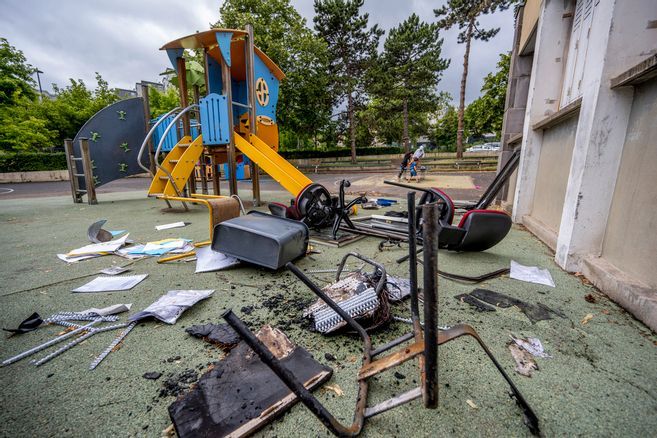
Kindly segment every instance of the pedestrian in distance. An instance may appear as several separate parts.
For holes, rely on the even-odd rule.
[[[412,152],[409,152],[405,153],[402,159],[398,176],[398,180],[401,180],[402,175],[404,174],[413,154]]]

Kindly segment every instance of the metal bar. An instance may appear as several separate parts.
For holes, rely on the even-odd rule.
[[[232,105],[227,105],[227,115],[229,139],[227,150],[229,175],[228,177],[229,183],[229,194],[231,195],[238,194],[236,174],[236,151],[234,138],[233,113],[233,109]],[[231,69],[222,57],[221,67],[222,71],[222,77],[223,93],[228,101],[232,103],[232,84]]]
[[[371,356],[374,357],[400,344],[409,340],[413,339],[415,335],[414,333],[408,333],[401,336],[389,342],[378,347],[372,351]]]
[[[418,287],[417,289],[417,255],[416,226],[415,203],[415,192],[411,191],[407,193],[408,223],[408,229],[409,257],[410,261],[409,268],[409,277],[411,301],[410,309],[411,311],[411,318],[414,323],[419,320]]]
[[[89,149],[89,144],[88,139],[83,137],[84,138],[80,138],[80,148],[82,159],[87,198],[87,201],[89,205],[97,204],[94,181],[93,176],[93,172],[90,154]]]
[[[437,204],[431,203],[422,206],[424,259],[423,268],[424,286],[423,290],[424,298],[424,338],[425,342],[424,355],[423,390],[423,400],[426,408],[436,409],[438,402],[438,314],[437,306],[438,302],[437,283],[438,250],[439,218],[440,212]]]
[[[110,354],[117,345],[125,339],[125,338],[136,325],[138,321],[133,321],[119,334],[101,354],[94,359],[89,368],[91,370],[95,369],[100,363],[103,360]]]
[[[72,341],[61,347],[57,350],[38,360],[30,362],[34,364],[34,365],[39,366],[49,361],[65,352],[89,338],[95,334],[104,332],[127,326],[129,324],[123,323],[117,324],[100,328],[96,328],[92,327],[88,329],[87,333],[80,336]]]
[[[179,110],[180,110],[180,107],[176,107],[159,118],[151,128],[147,134],[140,148],[137,158],[137,164],[145,171],[151,173],[151,177],[155,175],[155,170],[145,167],[141,161],[141,159],[144,150],[147,145],[150,145],[149,151],[149,155],[151,155],[151,163],[154,167],[156,165],[155,161],[155,157],[152,148],[152,144],[151,140],[152,136],[157,128],[160,124],[167,120],[168,117]]]
[[[248,328],[230,309],[221,314],[224,319],[228,323],[259,357],[285,384],[318,419],[333,433],[338,436],[356,436],[362,428],[363,416],[361,413],[359,422],[355,422],[349,429],[340,424],[336,418],[328,411],[296,377],[292,372],[283,365],[280,362],[271,352]]]
[[[419,341],[404,348],[381,358],[368,364],[362,366],[358,374],[358,379],[361,380],[371,377],[379,373],[390,369],[398,365],[423,354],[425,347],[423,342]]]
[[[253,27],[250,23],[245,26],[246,33],[247,31],[245,62],[246,60],[247,90],[248,105],[245,106],[249,109],[249,129],[251,134],[255,135],[257,133],[255,109],[256,110],[255,82],[254,59],[254,36]],[[251,161],[251,174],[253,201],[254,207],[259,206],[261,201],[260,193],[259,166],[253,161]]]
[[[88,324],[80,327],[70,332],[64,334],[44,343],[34,347],[8,359],[7,359],[1,363],[2,367],[8,365],[47,348],[53,345],[71,337],[77,334],[90,328],[99,321],[95,320]]]
[[[418,387],[403,393],[396,397],[389,399],[374,406],[367,408],[365,412],[365,418],[369,418],[389,410],[406,403],[416,399],[422,396],[422,389]]]
[[[252,107],[249,105],[243,104],[239,102],[233,101],[232,104],[236,106],[245,108],[249,109]]]

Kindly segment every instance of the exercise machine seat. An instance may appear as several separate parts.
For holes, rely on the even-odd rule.
[[[463,215],[458,226],[458,227],[466,232],[458,246],[449,249],[453,249],[459,251],[484,251],[494,246],[506,237],[511,227],[511,218],[505,213],[501,211],[491,210],[470,210]]]

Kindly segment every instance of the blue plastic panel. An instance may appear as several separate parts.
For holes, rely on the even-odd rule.
[[[228,108],[226,96],[221,94],[211,93],[200,100],[201,130],[202,128],[203,142],[206,145],[212,145],[227,144],[229,140]]]
[[[182,135],[183,131],[182,120],[178,120],[178,126],[169,130],[166,139],[163,143],[161,151],[166,152],[170,151],[178,142]],[[156,149],[165,131],[175,116],[175,114],[168,117],[168,120],[159,125],[153,135],[153,152]],[[199,135],[199,129],[197,125],[197,120],[194,119],[190,119],[190,132],[193,139]],[[150,125],[152,125],[161,118],[161,116],[150,121]]]
[[[172,67],[176,72],[177,70],[177,58],[181,58],[183,57],[184,49],[180,48],[178,49],[167,49],[166,52],[172,65]]]
[[[223,92],[222,77],[221,66],[215,59],[208,55],[206,55],[207,59],[207,71],[208,75],[209,87],[208,93],[215,93],[220,94]]]
[[[230,48],[233,32],[216,32],[215,36],[221,52],[224,60],[229,67],[231,66],[231,58],[230,54],[231,52]]]
[[[269,95],[269,99],[266,106],[261,106],[256,98],[256,116],[262,115],[269,117],[276,122],[276,109],[279,91],[279,82],[260,58],[256,54],[254,62],[255,77],[256,83],[259,78],[263,78],[268,86]]]

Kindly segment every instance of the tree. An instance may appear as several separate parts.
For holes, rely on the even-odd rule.
[[[328,93],[328,78],[326,69],[327,57],[327,50],[325,42],[314,34],[306,25],[306,21],[287,0],[272,0],[265,2],[258,0],[226,0],[220,8],[221,19],[213,26],[219,27],[243,29],[247,23],[254,27],[254,42],[262,50],[282,69],[286,76],[281,84],[277,114],[281,128],[281,142],[283,148],[290,147],[295,140],[297,145],[310,138],[316,141],[323,127],[329,123],[332,102]]]
[[[47,128],[57,133],[55,143],[60,144],[67,138],[73,138],[86,121],[103,108],[119,100],[118,96],[114,90],[109,88],[108,84],[97,71],[96,74],[96,88],[89,90],[83,80],[69,79],[69,85],[63,89],[53,83],[53,89],[56,96],[54,100],[45,99],[35,110],[38,115],[47,122]]]
[[[463,150],[463,142],[465,95],[471,43],[473,39],[487,41],[493,37],[499,32],[499,28],[487,29],[481,29],[478,20],[480,16],[506,9],[512,4],[517,3],[518,0],[448,0],[446,5],[434,10],[435,15],[439,17],[438,26],[442,29],[448,29],[457,25],[460,31],[458,38],[458,44],[465,43],[465,48],[458,114],[457,147],[457,158],[462,158]]]
[[[359,15],[364,0],[315,0],[314,6],[316,14],[313,21],[318,34],[328,44],[328,71],[330,79],[330,91],[336,105],[344,104],[346,99],[346,112],[350,141],[352,162],[356,162],[356,108],[362,97],[365,83],[364,76],[376,55],[379,40],[384,32],[375,25],[368,29],[368,14]]]
[[[500,54],[500,59],[497,64],[497,71],[490,73],[484,78],[484,82],[481,89],[482,95],[468,106],[465,111],[464,124],[470,135],[482,135],[488,133],[494,133],[499,137],[501,133],[509,71],[510,59],[510,54]]]
[[[150,114],[153,119],[164,114],[176,107],[180,105],[180,99],[179,94],[175,87],[169,87],[162,92],[159,91],[155,88],[149,86],[149,98]]]
[[[0,105],[10,105],[19,101],[23,97],[29,99],[33,99],[36,95],[34,89],[35,83],[32,77],[34,70],[32,66],[26,62],[26,58],[22,52],[9,44],[8,40],[4,38],[0,38]]]
[[[455,148],[457,139],[458,119],[457,111],[451,104],[448,107],[434,125],[432,138],[438,148],[442,150],[453,151]]]
[[[371,70],[371,89],[373,94],[379,97],[378,102],[384,106],[386,111],[402,114],[402,141],[405,151],[410,151],[409,124],[409,115],[416,126],[422,125],[425,134],[428,127],[428,113],[435,110],[439,98],[436,89],[442,73],[449,66],[449,61],[440,57],[443,40],[439,38],[439,29],[437,25],[421,22],[416,14],[412,14],[409,18],[391,30],[384,44],[384,51],[380,59]],[[388,112],[388,118],[392,113]]]

